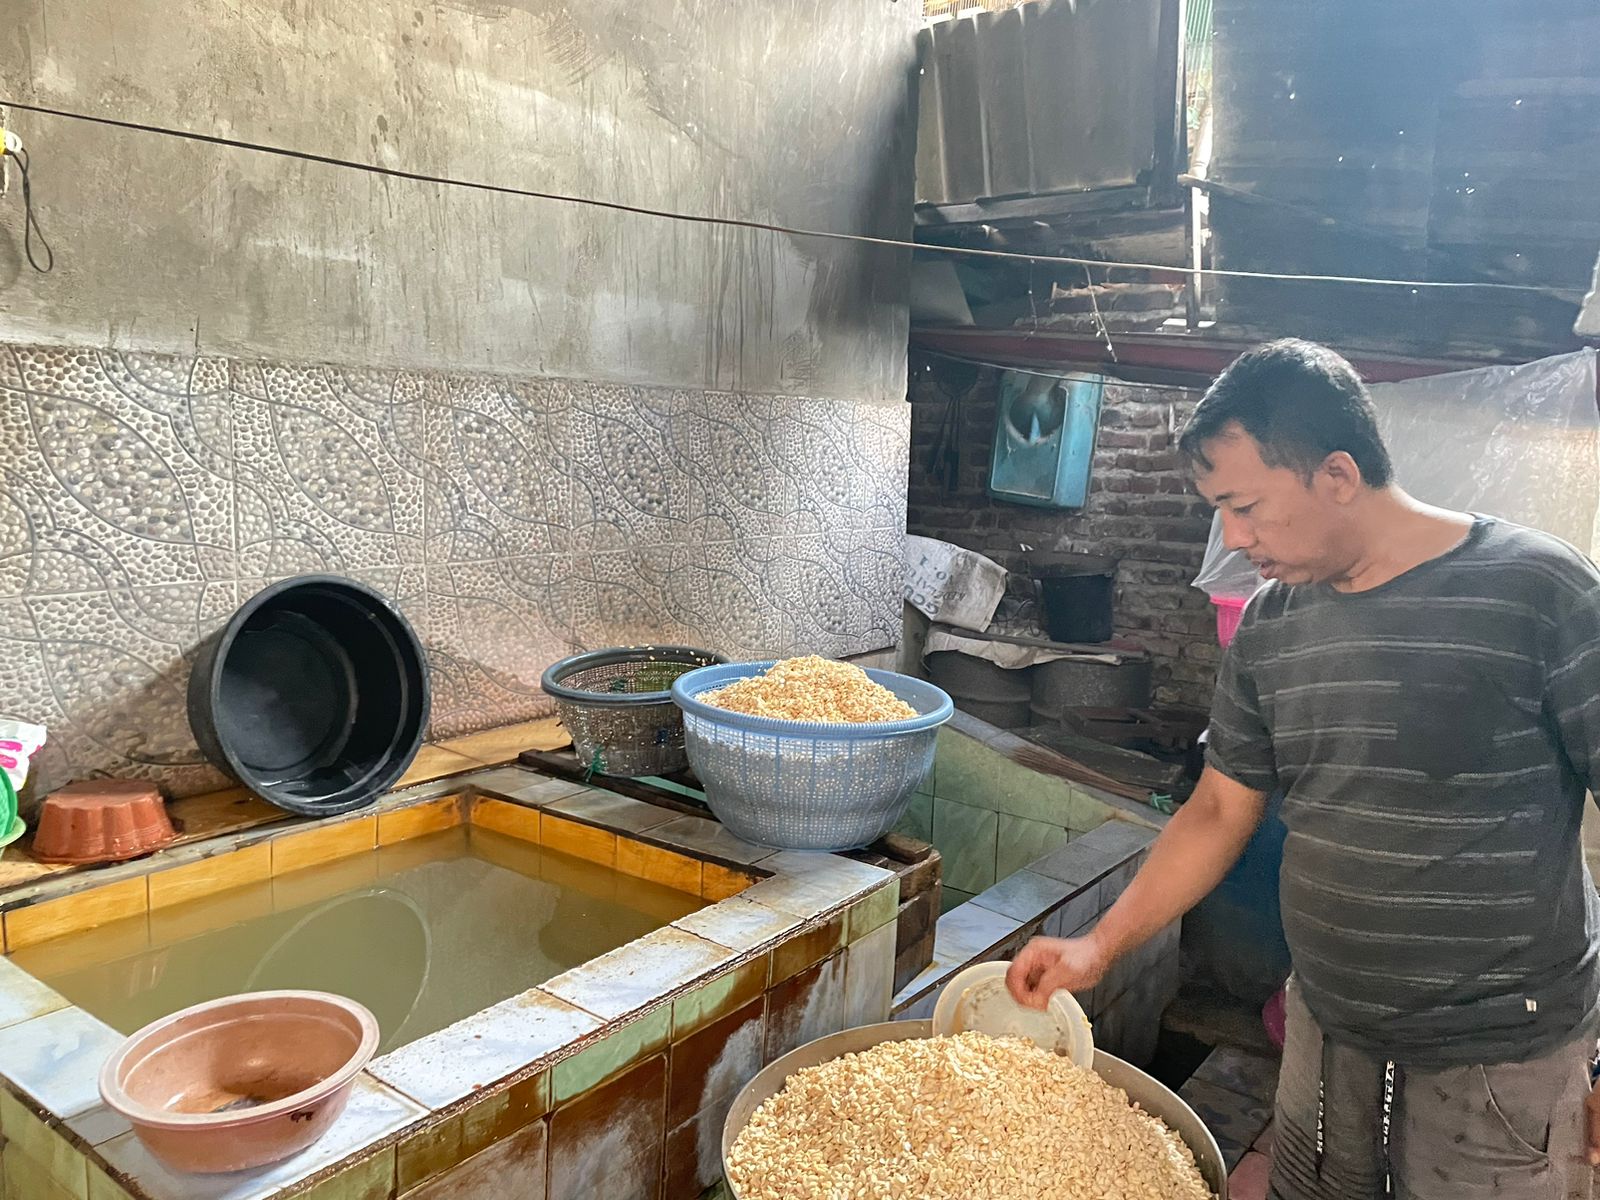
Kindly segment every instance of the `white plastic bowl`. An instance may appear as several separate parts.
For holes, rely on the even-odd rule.
[[[1076,999],[1065,989],[1052,994],[1045,1010],[1035,1010],[1019,1004],[1011,997],[1004,982],[1011,962],[1001,961],[976,964],[956,974],[944,987],[936,1003],[932,1021],[933,1034],[941,1037],[963,1032],[976,1032],[995,1037],[1024,1037],[1039,1046],[1069,1057],[1077,1066],[1092,1069],[1095,1060],[1091,1025]]]

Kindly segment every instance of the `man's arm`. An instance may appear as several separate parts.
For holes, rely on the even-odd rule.
[[[1134,949],[1187,912],[1219,883],[1241,854],[1264,813],[1266,793],[1249,788],[1208,766],[1189,800],[1176,812],[1152,847],[1149,859],[1121,896],[1087,936],[1073,939],[1036,938],[1018,955],[1007,976],[1008,987],[1017,1001],[1042,1010],[1055,990],[1081,991],[1094,986],[1118,957]]]

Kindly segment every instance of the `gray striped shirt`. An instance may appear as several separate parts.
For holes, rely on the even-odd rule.
[[[1585,792],[1600,769],[1600,571],[1577,551],[1554,537],[1481,517],[1461,546],[1372,590],[1345,595],[1325,586],[1268,586],[1251,602],[1223,665],[1212,714],[1208,754],[1212,767],[1256,790],[1284,792],[1285,845],[1280,888],[1285,931],[1306,1003],[1328,1036],[1418,1068],[1524,1060],[1558,1045],[1594,1014],[1600,985],[1600,903],[1583,860],[1580,831]]]

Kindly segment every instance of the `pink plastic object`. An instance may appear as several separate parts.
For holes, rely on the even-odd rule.
[[[324,1135],[345,1108],[358,1076],[375,1051],[379,1040],[378,1022],[366,1008],[340,996],[310,991],[272,991],[229,997],[188,1008],[145,1027],[126,1041],[103,1066],[98,1085],[107,1105],[127,1119],[145,1147],[167,1166],[179,1172],[222,1173],[259,1167],[296,1155]]]
[[[1262,1011],[1262,1018],[1268,1037],[1280,1052],[1284,1048],[1286,1033],[1286,1001],[1284,988],[1280,988],[1268,1001]]]
[[[1212,602],[1216,609],[1217,632],[1220,645],[1226,647],[1230,644],[1240,623],[1244,609],[1249,602],[1248,598],[1219,597],[1212,597]]]

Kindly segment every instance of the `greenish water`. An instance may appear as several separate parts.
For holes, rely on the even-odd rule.
[[[354,998],[378,1015],[384,1051],[408,1043],[607,952],[704,905],[698,898],[482,829],[462,827],[190,902],[18,951],[12,961],[124,1034],[192,1004],[239,992],[274,989],[316,989]]]

